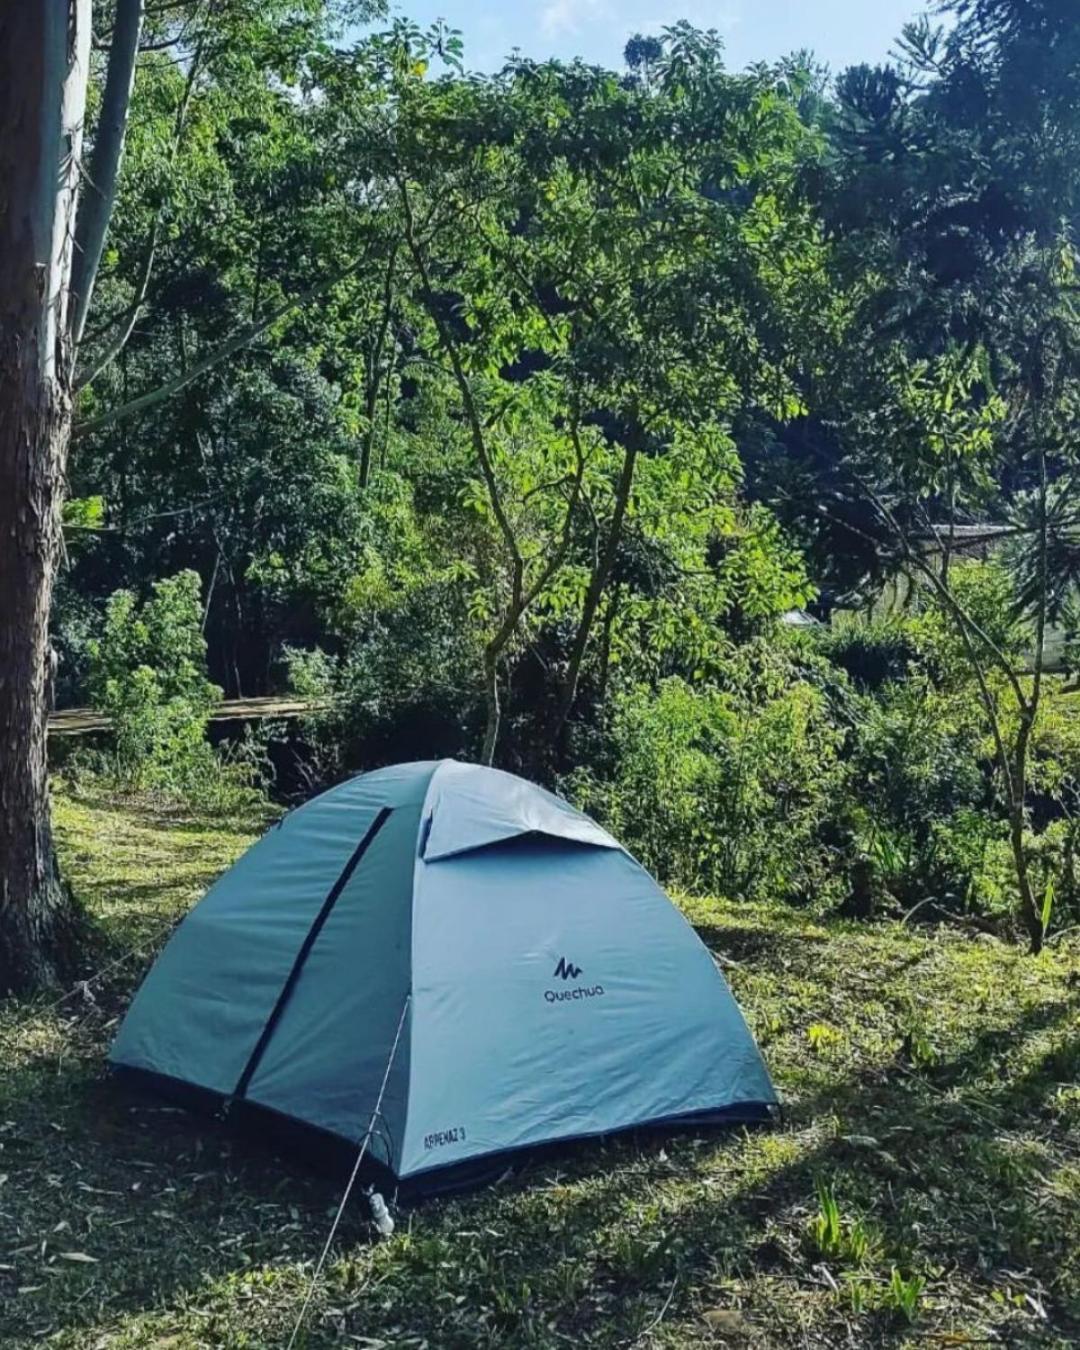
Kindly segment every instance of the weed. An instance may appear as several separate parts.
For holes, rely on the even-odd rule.
[[[824,1257],[837,1256],[841,1255],[843,1244],[843,1233],[839,1206],[832,1190],[825,1182],[819,1182],[817,1187],[818,1211],[811,1221],[811,1233],[817,1251]]]
[[[880,1248],[880,1239],[876,1230],[861,1217],[844,1219],[831,1186],[819,1179],[816,1189],[818,1208],[810,1223],[811,1239],[816,1252],[821,1256],[859,1267],[867,1263]]]
[[[887,1308],[899,1314],[909,1323],[913,1322],[917,1313],[926,1281],[920,1275],[915,1274],[905,1277],[897,1267],[893,1266],[890,1273],[889,1283],[885,1293],[884,1303]]]
[[[910,1022],[904,1035],[903,1046],[904,1053],[913,1067],[922,1071],[933,1067],[939,1060],[938,1052],[922,1026],[916,1022]]]
[[[806,1035],[812,1049],[817,1053],[821,1053],[842,1043],[844,1039],[843,1034],[829,1024],[817,1022],[807,1027]]]

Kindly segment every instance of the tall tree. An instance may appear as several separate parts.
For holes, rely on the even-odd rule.
[[[679,24],[654,45],[661,65],[650,75],[624,79],[581,65],[515,63],[490,80],[423,81],[408,58],[392,63],[395,98],[376,145],[368,115],[349,149],[353,164],[367,156],[404,222],[399,286],[415,295],[428,320],[413,334],[431,366],[449,375],[447,394],[466,426],[499,544],[503,595],[493,607],[483,663],[488,719],[482,754],[496,753],[501,715],[500,686],[529,626],[541,612],[570,630],[547,734],[556,743],[573,710],[586,657],[597,653],[596,633],[625,534],[637,512],[637,482],[645,459],[665,455],[680,433],[693,429],[705,444],[721,421],[743,403],[759,404],[782,418],[796,406],[781,333],[800,294],[792,279],[816,268],[820,241],[799,189],[799,170],[815,149],[786,90],[770,71],[728,75],[716,39]],[[508,452],[520,460],[535,456],[528,475],[501,472]],[[544,500],[556,507],[538,545],[536,513]]]
[[[116,0],[93,7],[90,0],[39,0],[5,6],[0,18],[0,431],[0,992],[52,983],[71,955],[75,910],[58,874],[49,822],[46,734],[50,677],[49,612],[61,543],[61,517],[77,384],[76,367],[116,201],[144,21],[154,30],[148,47],[163,50],[188,73],[184,98],[190,94],[207,50],[223,61],[226,80],[256,71],[263,81],[296,75],[306,52],[323,41],[334,6],[326,0],[227,0],[219,5],[162,3],[147,14],[144,0]],[[152,405],[261,332],[281,314],[280,309],[248,326],[163,386],[117,411]],[[107,54],[89,157],[82,152],[92,81],[93,9]],[[93,363],[100,370],[129,338],[146,289],[140,280],[127,316],[121,316]],[[157,219],[142,251],[144,273],[154,264]],[[173,124],[182,125],[185,105],[182,100]],[[355,4],[340,7],[353,13],[373,7]],[[328,288],[324,279],[300,298]]]
[[[71,423],[75,340],[80,308],[72,294],[83,135],[90,69],[91,11],[89,0],[45,0],[6,6],[0,20],[0,178],[5,196],[0,215],[0,672],[0,991],[49,981],[71,930],[72,910],[58,875],[49,824],[46,752],[47,689],[49,682],[49,610],[60,540],[61,505]],[[89,293],[93,270],[88,261],[83,270],[83,292]]]

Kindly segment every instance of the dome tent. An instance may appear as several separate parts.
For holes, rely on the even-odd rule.
[[[454,761],[403,764],[350,779],[288,814],[226,872],[177,928],[140,987],[112,1047],[110,1061],[195,1101],[236,1104],[358,1145],[377,1102],[379,1120],[368,1152],[398,1179],[422,1191],[459,1166],[526,1147],[648,1124],[759,1120],[776,1100],[765,1066],[725,981],[694,931],[647,872],[595,823],[557,797],[508,773]]]

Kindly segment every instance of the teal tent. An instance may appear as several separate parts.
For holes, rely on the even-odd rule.
[[[398,765],[349,780],[288,814],[226,872],[178,927],[136,994],[111,1051],[111,1063],[194,1099],[311,1127],[315,1139],[360,1142],[378,1105],[369,1153],[400,1181],[435,1182],[456,1167],[539,1144],[650,1124],[765,1119],[776,1098],[765,1066],[725,981],[693,930],[648,873],[600,827],[563,800],[508,773],[454,761]]]

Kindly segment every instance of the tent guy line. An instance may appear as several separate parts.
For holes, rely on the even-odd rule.
[[[357,1179],[380,1112],[383,1098],[400,1042],[402,1032],[412,994],[407,993],[403,1002],[393,1042],[374,1107],[354,1164],[314,1271],[307,1292],[288,1342],[287,1350],[292,1350],[311,1303],[329,1252]]]

